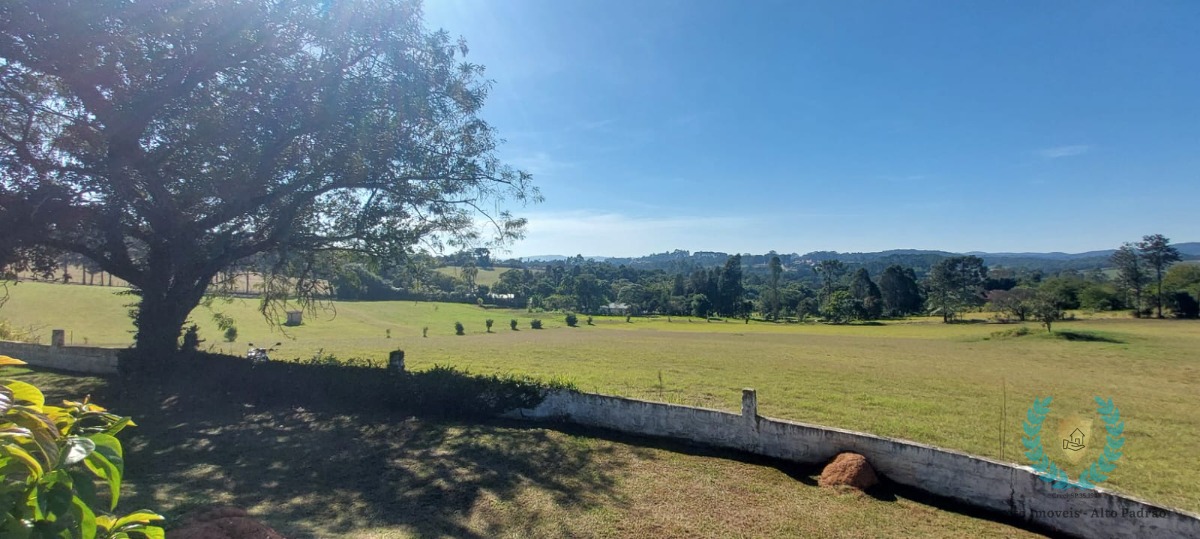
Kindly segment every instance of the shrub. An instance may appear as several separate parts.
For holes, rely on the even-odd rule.
[[[593,322],[594,321],[592,316],[588,316],[586,320],[587,325],[594,325]]]
[[[519,375],[478,375],[452,367],[436,365],[430,370],[414,372],[399,385],[406,386],[399,398],[406,402],[395,403],[432,415],[451,417],[491,417],[509,410],[536,407],[549,391],[560,389],[575,389],[575,385],[562,379],[546,381]]]
[[[578,317],[573,313],[566,313],[565,320],[566,324],[570,327],[577,327]]]
[[[1174,314],[1178,318],[1196,318],[1200,317],[1200,303],[1186,291],[1178,291],[1168,296],[1168,304]]]
[[[26,330],[20,329],[15,327],[8,320],[0,320],[0,340],[37,344],[40,340],[40,336],[32,327]]]
[[[4,380],[0,385],[0,430],[6,433],[0,441],[0,457],[5,469],[0,488],[0,537],[61,537],[72,538],[163,537],[164,531],[154,523],[165,520],[162,516],[147,510],[140,510],[121,517],[111,514],[118,502],[124,469],[121,444],[115,436],[126,427],[134,425],[131,419],[113,414],[85,399],[81,402],[63,401],[64,407],[46,405],[43,393],[34,385],[14,380]],[[107,486],[107,503],[101,503],[94,482],[98,478]],[[0,365],[20,365],[24,362],[0,355]]]
[[[230,327],[226,328],[223,335],[225,341],[231,343],[236,341],[238,336],[238,331],[235,325]]]
[[[550,390],[573,388],[569,381],[561,378],[542,381],[524,376],[504,375],[476,375],[449,367],[410,371],[404,376],[388,375],[386,360],[340,359],[337,364],[321,360],[329,357],[323,353],[317,361],[281,361],[252,366],[244,358],[200,352],[196,361],[174,362],[175,369],[171,376],[163,379],[162,390],[166,393],[206,399],[218,394],[223,402],[278,407],[299,407],[360,412],[369,410],[430,417],[487,418],[512,409],[535,407]]]
[[[305,365],[328,366],[337,366],[342,364],[334,353],[325,353],[324,348],[320,348],[313,356],[307,359],[298,361],[299,364]]]
[[[518,331],[518,321],[515,319],[510,319],[510,329],[514,331]]]
[[[494,319],[487,319],[485,320],[486,330],[489,334],[490,333],[494,323]]]
[[[423,327],[422,334],[423,337],[427,337],[427,335],[429,328],[430,327],[427,326]]]
[[[999,339],[1025,336],[1031,334],[1031,331],[1028,327],[1022,326],[1017,328],[994,332],[991,333],[991,337]]]
[[[538,319],[533,319],[530,323],[532,329],[538,329],[538,330],[542,329],[543,325],[542,324],[542,320]]]
[[[464,327],[462,323],[456,321],[455,323],[455,327],[456,335],[460,335],[458,336],[464,335]]]
[[[181,347],[181,350],[186,353],[196,352],[203,340],[198,337],[199,326],[195,324],[188,327],[183,336]]]

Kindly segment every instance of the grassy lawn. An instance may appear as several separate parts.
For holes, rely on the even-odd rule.
[[[736,410],[741,387],[758,388],[762,414],[913,440],[1022,463],[1021,420],[1035,397],[1055,396],[1046,430],[1049,434],[1070,416],[1097,418],[1093,396],[1112,397],[1126,423],[1124,456],[1104,486],[1198,513],[1200,498],[1194,487],[1200,480],[1200,419],[1196,397],[1200,390],[1200,326],[1197,322],[1142,320],[1108,316],[1056,324],[1053,336],[1031,323],[1027,336],[1003,335],[1020,326],[977,323],[945,325],[931,318],[862,326],[784,325],[680,319],[596,318],[596,325],[566,328],[560,315],[542,314],[547,330],[529,330],[530,313],[480,309],[470,305],[402,302],[337,304],[336,315],[308,316],[304,326],[288,329],[291,339],[271,333],[249,300],[216,306],[237,318],[241,337],[237,344],[221,343],[209,314],[198,311],[193,316],[211,345],[241,353],[245,342],[285,342],[277,357],[305,357],[322,348],[341,357],[384,358],[389,349],[403,348],[413,369],[448,363],[479,372],[513,372],[569,378],[584,390]],[[128,345],[131,325],[121,304],[128,301],[103,288],[20,283],[0,314],[18,326],[65,327],[77,344]],[[1101,451],[1098,443],[1081,452],[1075,463],[1050,453],[1074,477]],[[456,319],[467,325],[466,337],[452,334]],[[484,332],[484,319],[495,318],[494,335]],[[509,318],[520,320],[520,332],[508,330]],[[1050,435],[1047,450],[1056,445]]]
[[[153,387],[121,388],[109,380],[6,368],[7,374],[41,385],[53,400],[89,393],[116,412],[134,416],[139,426],[124,432],[127,464],[122,508],[153,507],[173,519],[198,506],[215,503],[243,506],[289,537],[612,537],[1025,537],[1033,534],[992,521],[943,510],[888,488],[874,489],[870,496],[816,488],[812,470],[747,460],[742,456],[651,440],[622,438],[595,432],[551,430],[510,423],[473,424],[399,417],[394,414],[316,406],[300,408],[253,404],[254,400],[202,391],[164,392]]]

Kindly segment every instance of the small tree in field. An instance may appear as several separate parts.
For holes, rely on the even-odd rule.
[[[543,325],[542,320],[538,319],[533,319],[530,323],[532,329],[539,330],[543,328]]]
[[[486,327],[486,331],[487,333],[491,333],[494,322],[494,320],[492,319],[486,319],[485,323]]]
[[[576,327],[578,322],[578,317],[573,313],[568,313],[565,317],[565,323],[570,327]]]
[[[1037,292],[1031,289],[1018,287],[1011,290],[994,290],[989,292],[987,298],[993,309],[1006,317],[1012,317],[1022,322],[1026,321],[1033,311],[1038,298]]]
[[[515,319],[510,319],[510,329],[514,331],[518,331],[518,321]]]
[[[1052,324],[1057,321],[1063,319],[1063,311],[1059,306],[1052,298],[1041,296],[1033,302],[1032,316],[1037,320],[1047,329],[1048,333],[1052,333]]]
[[[456,321],[455,323],[455,327],[456,335],[460,335],[458,336],[464,335],[464,327],[462,323]]]

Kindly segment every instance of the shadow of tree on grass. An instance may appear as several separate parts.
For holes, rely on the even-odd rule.
[[[483,504],[513,499],[529,488],[547,494],[554,504],[581,509],[620,503],[612,496],[614,461],[595,450],[571,444],[570,438],[550,435],[547,431],[370,414],[235,407],[191,409],[185,399],[168,398],[158,414],[141,407],[123,407],[138,415],[139,427],[131,431],[127,445],[128,480],[133,488],[125,504],[162,508],[174,517],[198,505],[221,503],[247,508],[290,537],[315,537],[349,534],[362,527],[401,528],[418,537],[485,537],[479,530],[466,526],[471,514]]]
[[[166,514],[172,522],[197,507],[213,504],[241,506],[290,538],[345,536],[485,537],[525,529],[525,536],[569,534],[554,517],[569,512],[624,505],[614,488],[621,470],[638,455],[576,436],[473,417],[490,414],[497,401],[504,402],[513,386],[526,399],[529,389],[517,382],[472,376],[450,370],[392,378],[384,369],[342,369],[297,365],[252,369],[237,358],[178,365],[153,377],[130,375],[73,382],[67,378],[30,373],[63,384],[62,390],[91,392],[95,401],[136,420],[138,426],[122,433],[126,460],[125,490],[120,504],[124,509],[152,508]]]
[[[1053,333],[1055,337],[1068,341],[1097,342],[1122,344],[1126,342],[1112,336],[1096,333],[1073,331],[1064,331],[1060,330]]]

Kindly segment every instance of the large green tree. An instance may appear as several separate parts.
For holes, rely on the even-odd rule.
[[[1157,318],[1163,318],[1162,310],[1164,301],[1163,288],[1163,277],[1166,270],[1171,264],[1181,259],[1180,254],[1177,249],[1170,245],[1170,240],[1160,234],[1146,235],[1137,245],[1139,257],[1143,260],[1147,270],[1153,272],[1156,288],[1154,296]]]
[[[819,262],[813,267],[813,271],[819,276],[821,283],[821,295],[819,299],[821,303],[825,303],[841,281],[848,269],[844,263],[839,260],[833,259],[827,259]]]
[[[1148,276],[1136,246],[1130,243],[1124,243],[1110,256],[1110,262],[1115,266],[1117,273],[1116,283],[1128,296],[1132,296],[1132,304],[1135,315],[1140,316],[1142,307],[1142,298],[1144,288],[1148,282]]]
[[[1164,277],[1163,282],[1165,293],[1173,295],[1180,293],[1189,294],[1194,300],[1200,300],[1200,265],[1196,264],[1175,264],[1169,268]]]
[[[972,256],[962,256],[943,259],[932,267],[927,277],[928,301],[933,308],[941,312],[944,322],[950,322],[965,308],[980,305],[984,302],[984,286],[987,276],[987,268],[979,257]]]
[[[780,286],[780,282],[783,270],[781,261],[779,257],[773,255],[770,259],[768,264],[770,273],[769,285],[764,303],[765,309],[765,315],[771,320],[777,320],[781,304]]]
[[[883,315],[891,317],[903,316],[917,313],[921,311],[923,304],[922,292],[913,269],[902,267],[898,265],[891,265],[884,270],[880,277],[879,286],[883,304]]]
[[[105,271],[131,283],[140,297],[135,316],[137,349],[153,356],[174,352],[181,325],[220,271],[259,252],[280,253],[279,261],[321,251],[352,251],[395,259],[422,242],[464,244],[481,238],[475,223],[481,212],[497,242],[519,236],[525,222],[500,209],[500,201],[537,199],[529,175],[498,161],[496,133],[478,115],[490,88],[480,66],[465,61],[466,44],[424,27],[421,2],[413,0],[186,0],[8,0],[0,4],[0,218],[7,236],[0,262],[19,262],[23,254],[45,249],[82,254]]]
[[[737,316],[741,314],[745,292],[740,254],[736,254],[729,257],[719,273],[718,283],[719,291],[718,298],[714,305],[714,309],[724,316]]]
[[[867,268],[858,268],[852,276],[849,288],[850,295],[862,305],[860,314],[863,319],[873,320],[881,317],[883,305],[881,290],[871,279]]]

